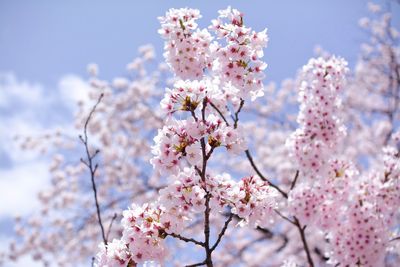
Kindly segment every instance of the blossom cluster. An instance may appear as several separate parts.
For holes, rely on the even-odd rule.
[[[274,209],[278,208],[277,201],[278,196],[276,190],[271,188],[268,183],[257,177],[249,176],[241,179],[235,187],[229,193],[231,196],[231,200],[233,204],[232,213],[237,214],[241,219],[242,217],[244,223],[248,223],[251,225],[265,227],[269,225],[273,222]]]
[[[115,239],[106,246],[102,242],[99,246],[99,251],[97,259],[97,266],[106,266],[125,267],[127,266],[131,258],[130,252],[128,250],[126,244],[121,240]]]
[[[350,266],[365,266],[370,267],[377,266],[381,266],[380,263],[383,263],[385,252],[385,247],[388,240],[386,229],[379,217],[379,214],[376,214],[370,210],[372,206],[356,204],[348,208],[349,219],[344,222],[339,222],[333,229],[330,237],[332,244],[331,261],[336,264],[338,263]]]
[[[266,29],[260,32],[256,32],[244,25],[244,15],[237,10],[229,8],[219,11],[220,15],[217,19],[212,21],[211,29],[216,33],[219,39],[225,39],[227,45],[216,44],[213,52],[217,60],[213,67],[214,72],[220,77],[222,83],[225,84],[227,92],[235,97],[245,98],[250,95],[252,100],[264,95],[262,81],[264,78],[263,70],[267,67],[266,63],[259,59],[263,57],[263,48],[267,47],[268,38],[266,33]]]
[[[303,68],[302,81],[300,88],[300,109],[298,120],[300,127],[288,140],[288,144],[298,165],[302,179],[289,194],[288,205],[290,213],[303,223],[324,231],[326,237],[329,241],[328,255],[330,264],[340,264],[346,266],[381,266],[383,262],[390,237],[388,230],[395,226],[395,218],[398,214],[396,207],[400,204],[399,185],[399,153],[397,148],[389,146],[383,149],[382,154],[380,168],[374,168],[368,173],[360,173],[352,162],[344,156],[339,157],[336,152],[336,148],[340,145],[345,132],[339,110],[341,102],[338,94],[343,86],[346,69],[346,64],[343,60],[333,57],[326,59],[313,59]]]
[[[226,97],[235,102],[249,97],[253,100],[263,95],[263,85],[262,81],[264,77],[263,71],[268,66],[261,59],[263,55],[263,49],[267,44],[268,38],[265,30],[261,32],[256,32],[244,25],[243,14],[237,10],[229,7],[227,9],[219,11],[220,15],[212,24],[209,28],[217,35],[216,40],[225,39],[225,44],[217,41],[212,42],[214,38],[207,29],[199,30],[196,22],[201,16],[198,10],[185,8],[181,9],[170,9],[165,16],[159,18],[161,25],[159,32],[165,40],[165,50],[164,57],[176,76],[183,80],[190,79],[196,79],[201,80],[207,72],[211,72],[215,82],[219,83]]]
[[[299,91],[300,110],[298,117],[298,122],[300,126],[292,135],[288,141],[288,145],[301,170],[308,172],[310,176],[314,176],[325,173],[324,167],[329,159],[332,152],[335,148],[339,139],[345,134],[345,128],[337,115],[341,102],[338,96],[343,86],[347,69],[347,62],[340,58],[332,57],[327,60],[322,58],[312,59],[303,67],[302,74],[302,80]]]
[[[162,208],[155,205],[144,204],[142,207],[135,204],[132,204],[131,208],[123,212],[123,217],[122,221],[123,231],[122,240],[126,245],[133,261],[136,262],[141,262],[152,259],[159,260],[165,258],[166,254],[165,244],[161,241],[165,237],[162,233],[163,227],[160,220],[163,213],[164,212]]]
[[[106,246],[100,244],[100,250],[97,256],[97,266],[125,266],[131,260],[136,263],[140,263],[151,260],[163,261],[168,253],[164,238],[170,235],[175,236],[181,234],[193,219],[195,214],[203,213],[205,208],[204,202],[207,191],[210,196],[210,208],[214,214],[222,212],[227,208],[242,219],[241,225],[264,226],[270,224],[276,205],[276,193],[267,183],[256,177],[246,177],[237,182],[227,174],[212,176],[207,177],[206,183],[202,183],[200,177],[194,168],[186,168],[176,176],[170,177],[175,181],[161,190],[157,201],[151,204],[138,205],[132,204],[131,208],[123,212],[122,226],[123,230],[122,240],[115,240]]]
[[[201,139],[206,140],[205,147],[205,151],[207,154],[216,148],[221,147],[225,147],[228,151],[236,154],[245,150],[247,145],[240,128],[227,125],[211,105],[218,108],[223,106],[222,98],[217,86],[208,80],[196,81],[188,81],[179,81],[175,83],[173,89],[167,89],[164,97],[161,102],[161,106],[168,116],[165,126],[158,131],[158,135],[154,138],[155,144],[152,150],[154,157],[151,162],[155,168],[160,171],[166,171],[170,173],[177,173],[182,167],[183,162],[187,162],[192,165],[198,165],[202,159],[201,144]],[[188,115],[188,119],[178,120],[171,116],[178,111],[184,112]]]
[[[158,31],[165,40],[165,51],[164,56],[176,75],[182,79],[202,79],[204,68],[210,68],[212,64],[210,46],[212,39],[212,37],[206,29],[198,30],[196,20],[201,17],[199,10],[186,8],[182,9],[170,9],[165,16],[159,18],[162,28]]]

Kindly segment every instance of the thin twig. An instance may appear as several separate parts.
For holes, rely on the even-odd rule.
[[[270,186],[274,188],[278,191],[286,198],[288,198],[288,196],[286,192],[285,192],[276,185],[267,179],[259,170],[255,164],[248,148],[245,152],[247,157],[250,162],[251,165],[261,179],[269,183]],[[244,105],[244,100],[241,100],[240,105],[233,118],[234,122],[234,128],[237,128],[237,124],[239,120],[238,116],[241,110]],[[228,127],[230,125],[220,110],[211,102],[209,102],[212,107],[214,108],[224,121],[225,122]]]
[[[212,245],[211,251],[214,251],[220,242],[226,231],[230,222],[231,222],[233,218],[233,214],[231,213],[227,220],[226,220],[222,229],[218,236],[217,240],[213,246]]]
[[[262,174],[259,170],[255,164],[253,159],[251,155],[249,150],[247,149],[245,152],[247,157],[250,162],[251,165],[259,177],[263,180],[269,183],[269,185],[277,190],[283,197],[288,198],[288,196],[286,192],[285,192],[276,185],[273,183]]]
[[[234,118],[234,129],[238,128],[237,127],[237,123],[238,125],[239,118],[238,116],[240,112],[244,105],[244,101],[245,100],[241,99],[240,104],[238,109],[235,113]]]
[[[293,190],[297,181],[297,180],[299,176],[299,170],[297,170],[293,181],[292,182],[290,189],[291,190]]]
[[[321,260],[325,261],[325,262],[329,261],[330,258],[325,256],[321,250],[322,249],[320,249],[317,247],[315,247],[314,250],[315,254],[317,254]]]
[[[309,263],[309,267],[314,267],[314,264],[312,259],[311,254],[306,238],[305,234],[306,224],[305,226],[301,226],[301,224],[297,217],[295,216],[294,215],[293,220],[290,219],[286,216],[281,213],[277,210],[274,210],[279,216],[293,225],[298,229],[303,245],[303,247],[306,253],[308,262]]]
[[[113,223],[116,219],[117,218],[117,214],[115,212],[110,222],[107,232],[106,236],[106,240],[109,240],[109,234],[110,234]]]
[[[314,263],[312,257],[311,258],[311,253],[309,249],[305,235],[305,232],[306,226],[301,226],[300,222],[299,221],[295,216],[294,219],[294,223],[298,229],[303,245],[304,250],[305,250],[309,266],[310,267],[314,267]]]
[[[206,262],[204,261],[202,262],[189,265],[184,266],[186,267],[193,267],[206,265]]]
[[[290,219],[286,216],[281,213],[280,211],[275,209],[274,211],[282,218],[290,223],[294,225],[296,225],[295,221],[294,221]]]
[[[100,95],[96,103],[91,110],[85,122],[84,127],[84,138],[81,134],[79,137],[85,147],[87,160],[80,159],[86,165],[89,170],[91,178],[92,186],[97,214],[98,221],[101,231],[103,241],[106,246],[107,244],[107,240],[102,222],[100,208],[97,195],[97,190],[95,180],[95,175],[98,168],[98,164],[93,165],[93,160],[99,152],[97,149],[94,154],[90,153],[88,141],[88,126],[91,119],[97,107],[103,98],[104,94],[100,94]]]
[[[229,124],[222,112],[217,108],[219,107],[216,107],[211,101],[207,102],[213,107],[224,121],[225,122],[228,127],[229,125]]]
[[[395,241],[400,240],[400,236],[393,238],[388,241],[391,242]]]
[[[203,242],[198,241],[192,238],[188,238],[178,234],[172,233],[167,233],[167,235],[171,236],[178,239],[186,242],[190,242],[203,247],[205,246],[205,243]]]
[[[281,246],[276,249],[276,253],[278,253],[282,251],[287,245],[289,241],[289,239],[285,234],[281,233],[278,235],[282,238],[283,242]]]

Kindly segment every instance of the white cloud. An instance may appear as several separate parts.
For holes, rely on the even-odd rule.
[[[13,73],[0,73],[0,121],[1,125],[0,138],[0,156],[8,158],[8,163],[0,162],[0,217],[12,216],[17,213],[23,215],[31,213],[38,204],[37,199],[37,194],[40,190],[45,188],[49,181],[49,175],[48,171],[49,159],[35,152],[22,151],[17,146],[14,140],[14,135],[29,136],[36,136],[47,131],[51,128],[57,128],[61,127],[66,131],[72,128],[73,123],[64,118],[72,118],[76,107],[76,101],[86,100],[89,88],[86,82],[75,75],[66,75],[60,79],[57,90],[46,89],[43,85],[20,81]],[[52,117],[55,113],[57,116]]]
[[[42,85],[19,80],[13,73],[0,73],[0,197],[0,220],[8,224],[0,230],[0,253],[6,251],[13,234],[12,225],[8,225],[15,215],[28,216],[40,208],[40,203],[37,196],[40,191],[45,190],[49,183],[50,175],[48,169],[50,158],[40,154],[35,151],[21,150],[14,140],[15,135],[26,136],[38,136],[48,131],[52,128],[60,128],[69,133],[73,128],[72,118],[76,110],[76,101],[87,100],[88,91],[89,87],[82,79],[74,75],[68,75],[61,78],[55,91]],[[14,263],[6,261],[4,267],[29,266],[42,266],[27,256]]]
[[[86,102],[90,100],[88,94],[90,87],[88,83],[78,76],[70,74],[63,76],[58,85],[61,95],[62,99],[68,103],[70,110],[74,110],[77,102],[82,101]]]
[[[30,105],[40,103],[43,96],[43,89],[41,85],[29,83],[25,81],[18,81],[13,73],[0,73],[0,109],[8,109],[12,108],[16,101],[17,102],[22,104],[26,104]]]
[[[17,164],[13,169],[0,169],[0,195],[3,200],[0,203],[0,216],[13,216],[23,214],[28,214],[34,210],[37,210],[39,203],[36,197],[38,192],[46,187],[49,179],[48,167],[48,163],[39,160],[37,161],[28,162]]]

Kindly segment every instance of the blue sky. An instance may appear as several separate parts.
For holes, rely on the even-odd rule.
[[[367,14],[365,0],[338,0],[332,1],[310,0],[299,1],[293,0],[272,1],[268,0],[250,1],[156,1],[152,0],[142,1],[75,1],[23,1],[19,0],[9,1],[2,0],[0,4],[0,71],[14,71],[20,78],[35,82],[39,82],[47,86],[54,86],[65,73],[85,74],[85,67],[88,62],[97,62],[101,67],[101,73],[105,78],[123,73],[125,64],[136,55],[136,47],[146,43],[153,43],[157,48],[158,54],[161,58],[162,41],[157,34],[159,24],[156,17],[164,14],[167,9],[173,7],[190,7],[199,8],[204,16],[199,25],[205,26],[216,16],[218,10],[230,5],[244,11],[246,23],[257,30],[268,27],[270,36],[270,42],[265,58],[269,65],[268,80],[280,80],[295,73],[296,69],[303,64],[313,53],[313,48],[317,44],[334,53],[344,56],[351,62],[355,61],[359,44],[366,36],[357,27],[358,19]]]
[[[245,23],[260,32],[267,26],[270,40],[269,45],[265,52],[265,60],[268,64],[266,82],[273,81],[279,82],[286,77],[293,77],[299,67],[305,64],[313,54],[314,46],[319,45],[329,52],[345,57],[352,67],[357,59],[360,44],[368,37],[358,26],[358,20],[368,14],[365,0],[278,0],[239,1],[151,0],[141,1],[125,0],[113,1],[77,0],[63,1],[47,0],[26,1],[16,0],[10,1],[0,0],[0,251],[4,248],[11,234],[13,213],[28,214],[38,206],[34,200],[38,191],[48,183],[47,158],[36,154],[20,152],[11,142],[14,134],[37,134],[49,127],[70,127],[74,101],[81,96],[85,89],[86,67],[88,63],[94,62],[100,65],[100,77],[108,79],[125,74],[125,67],[137,54],[137,47],[151,42],[156,48],[158,60],[162,60],[163,41],[156,32],[159,27],[157,16],[161,16],[170,8],[188,7],[199,8],[204,16],[198,24],[204,27],[209,25],[211,19],[215,18],[219,9],[225,8],[229,5],[242,11],[245,15]],[[399,29],[400,10],[399,5],[392,5],[395,25]],[[373,1],[387,6],[388,1]]]

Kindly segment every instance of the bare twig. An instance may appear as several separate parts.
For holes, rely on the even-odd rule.
[[[287,245],[289,241],[289,239],[285,234],[281,233],[278,235],[282,238],[283,242],[281,246],[276,249],[276,253],[278,253],[282,251]]]
[[[264,181],[268,182],[270,186],[276,189],[283,197],[288,198],[288,196],[286,192],[285,192],[278,186],[273,183],[262,174],[259,170],[255,164],[253,159],[251,155],[249,150],[247,149],[245,152],[248,159],[251,165],[259,177]]]
[[[286,216],[281,213],[280,211],[275,209],[274,211],[282,218],[290,223],[290,224],[295,225],[297,225],[294,223],[296,222],[290,219]]]
[[[214,251],[220,242],[226,231],[230,222],[232,221],[234,214],[231,213],[227,220],[226,220],[222,229],[218,236],[217,240],[213,246],[212,245],[211,251]]]
[[[247,157],[250,162],[251,165],[261,179],[269,183],[270,186],[274,188],[279,192],[286,198],[288,198],[288,196],[286,192],[285,192],[278,186],[273,183],[262,174],[256,166],[248,148],[245,152]],[[233,117],[234,123],[234,128],[237,128],[238,120],[239,122],[239,118],[238,116],[244,105],[244,100],[242,99],[240,103],[240,105],[238,109]],[[224,121],[225,122],[227,126],[230,126],[228,122],[221,111],[215,105],[210,102],[209,102],[212,107],[214,108]]]
[[[198,241],[192,238],[188,238],[178,234],[172,233],[165,233],[168,235],[178,239],[186,242],[190,242],[203,247],[205,246],[205,243],[203,242]]]
[[[216,107],[210,100],[209,103],[217,112],[224,121],[225,122],[228,127],[229,125],[229,124],[222,112],[217,108],[219,107]]]
[[[312,259],[311,254],[306,238],[305,233],[306,225],[302,226],[300,222],[296,216],[293,217],[293,220],[290,219],[286,216],[281,213],[277,210],[274,211],[279,215],[279,216],[293,225],[298,229],[302,242],[304,250],[306,254],[309,267],[314,267],[314,264]]]
[[[189,265],[184,266],[186,267],[193,267],[206,265],[206,262],[204,261],[202,262]]]
[[[388,241],[390,242],[396,241],[400,240],[400,236],[393,238]]]
[[[87,167],[89,170],[91,178],[92,186],[97,214],[98,223],[100,227],[103,241],[106,246],[107,244],[107,240],[102,222],[100,208],[97,195],[97,190],[95,180],[95,175],[98,168],[98,164],[94,165],[93,160],[99,152],[97,149],[92,155],[89,149],[88,138],[88,126],[91,119],[97,107],[105,94],[101,94],[98,99],[96,103],[91,110],[85,122],[84,127],[84,136],[80,135],[79,137],[85,147],[86,153],[86,160],[82,159],[81,160]]]
[[[110,222],[107,232],[106,236],[106,240],[109,240],[109,235],[111,231],[113,223],[116,219],[117,218],[117,214],[115,212]]]
[[[293,190],[296,184],[297,180],[299,176],[299,170],[297,170],[293,181],[292,182],[290,189],[291,190]]]
[[[319,256],[320,259],[326,262],[329,261],[329,257],[326,257],[323,253],[320,248],[316,247],[314,249],[315,254]]]
[[[309,267],[314,267],[314,263],[312,257],[311,258],[311,253],[309,249],[305,235],[306,224],[305,226],[301,226],[300,222],[299,221],[295,216],[294,218],[294,223],[298,229],[303,245],[304,250],[305,250]]]
[[[244,101],[245,100],[241,99],[239,107],[237,111],[236,111],[233,120],[234,118],[234,128],[236,129],[238,124],[239,118],[238,116],[240,112],[244,105]]]

